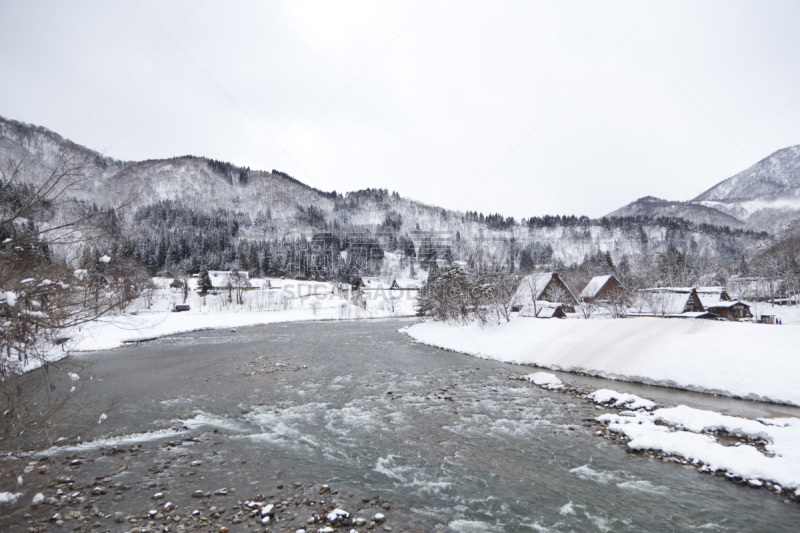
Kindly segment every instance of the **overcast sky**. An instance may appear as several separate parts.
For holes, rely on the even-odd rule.
[[[373,187],[395,190],[408,197],[449,208],[524,217],[549,213],[601,216],[643,195],[685,201],[781,148],[800,143],[800,1],[631,1],[469,2],[462,0],[225,2],[217,0],[174,2],[134,0],[84,2],[0,0],[0,115],[46,127],[85,146],[126,161],[191,154],[206,156],[257,169],[280,169],[319,189],[344,191]]]

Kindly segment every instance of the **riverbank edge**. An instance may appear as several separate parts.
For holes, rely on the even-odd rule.
[[[124,348],[173,336],[196,332],[220,330],[226,329],[235,330],[239,328],[247,328],[262,327],[276,324],[299,323],[350,322],[367,322],[376,321],[403,320],[418,319],[417,315],[398,315],[396,316],[374,317],[344,318],[331,318],[311,319],[289,320],[281,320],[273,322],[262,322],[232,327],[228,326],[210,327],[205,327],[176,331],[169,333],[160,334],[155,336],[138,339],[123,340],[121,345],[107,350],[115,350]],[[72,350],[72,353],[91,353],[99,351],[106,351],[106,349],[98,350]]]
[[[674,463],[678,466],[694,469],[701,474],[709,474],[750,489],[766,491],[771,493],[787,502],[792,501],[800,505],[800,491],[775,485],[772,481],[768,480],[761,486],[755,486],[748,483],[746,479],[723,470],[703,470],[704,464],[693,462],[679,455],[646,449],[631,449],[627,444],[629,440],[623,433],[616,432],[608,428],[608,424],[596,418],[584,419],[584,422],[590,422],[600,429],[593,432],[595,436],[600,437],[624,448],[627,453],[653,460],[657,460]],[[549,382],[538,384],[531,382],[528,375],[520,374],[508,377],[509,379],[530,382],[534,386],[549,392],[564,394],[585,402],[596,404],[589,396],[593,392],[584,387],[568,382],[561,381],[560,386],[552,387]],[[716,439],[725,441],[733,446],[754,444],[744,437],[720,430],[710,432]],[[620,414],[631,409],[628,404],[618,405],[612,400],[598,405],[606,409],[615,411]]]

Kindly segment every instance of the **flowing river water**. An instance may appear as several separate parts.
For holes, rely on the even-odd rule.
[[[753,490],[677,465],[626,453],[624,447],[595,435],[594,417],[606,411],[587,401],[508,378],[532,369],[469,357],[416,344],[396,331],[408,321],[284,324],[229,330],[202,331],[165,338],[114,351],[77,355],[78,363],[91,363],[81,376],[85,395],[96,405],[117,398],[120,403],[103,422],[101,433],[135,433],[183,421],[196,434],[213,434],[217,439],[219,476],[259,487],[272,484],[277,468],[285,476],[316,480],[391,502],[401,530],[476,532],[553,531],[797,531],[800,526],[800,507],[765,491]],[[561,378],[591,388],[605,387],[631,391],[667,405],[681,403],[751,416],[798,416],[798,409],[739,401],[562,374]]]

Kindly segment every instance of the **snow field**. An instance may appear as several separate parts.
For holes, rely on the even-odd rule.
[[[683,319],[639,318],[612,320],[545,320],[517,317],[508,322],[495,325],[453,325],[431,322],[412,325],[402,330],[419,342],[484,358],[551,369],[584,373],[601,377],[800,406],[800,391],[796,378],[800,373],[799,349],[800,325],[771,325]]]
[[[273,289],[254,289],[241,292],[243,303],[237,305],[235,291],[229,296],[227,289],[203,296],[193,290],[189,291],[184,303],[182,290],[168,287],[172,279],[154,278],[155,289],[148,291],[133,303],[124,314],[104,318],[75,330],[67,347],[71,351],[91,351],[117,348],[125,343],[155,338],[178,333],[215,328],[233,328],[272,323],[300,321],[387,318],[416,314],[416,291],[364,291],[363,306],[355,304],[349,294],[337,292],[333,283],[275,279],[269,280]],[[171,312],[175,304],[189,304],[192,310],[184,312]],[[266,280],[251,280],[257,287],[266,286]],[[190,290],[197,280],[190,280]]]

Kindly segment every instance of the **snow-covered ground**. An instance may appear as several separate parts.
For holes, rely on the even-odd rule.
[[[800,325],[796,319],[797,309],[777,308],[784,325],[773,325],[682,319],[646,318],[583,320],[578,319],[550,320],[516,317],[509,322],[496,325],[452,325],[434,322],[416,324],[404,329],[407,334],[422,343],[485,358],[558,370],[584,373],[602,377],[800,406],[800,388],[796,385],[800,372]]]
[[[172,280],[157,277],[154,281],[156,288],[147,292],[131,305],[124,314],[107,317],[72,331],[72,340],[65,347],[71,351],[90,351],[116,348],[127,342],[154,338],[177,333],[214,328],[232,328],[279,322],[384,318],[413,315],[416,311],[416,291],[364,291],[361,303],[356,302],[348,291],[341,292],[333,283],[274,279],[269,280],[271,289],[258,288],[241,292],[242,304],[236,304],[236,291],[222,290],[203,296],[193,290],[189,290],[185,303],[182,290],[168,287]],[[171,312],[175,305],[187,303],[191,309],[183,312]],[[264,287],[267,280],[251,280],[255,286]],[[190,280],[190,289],[197,281]]]

